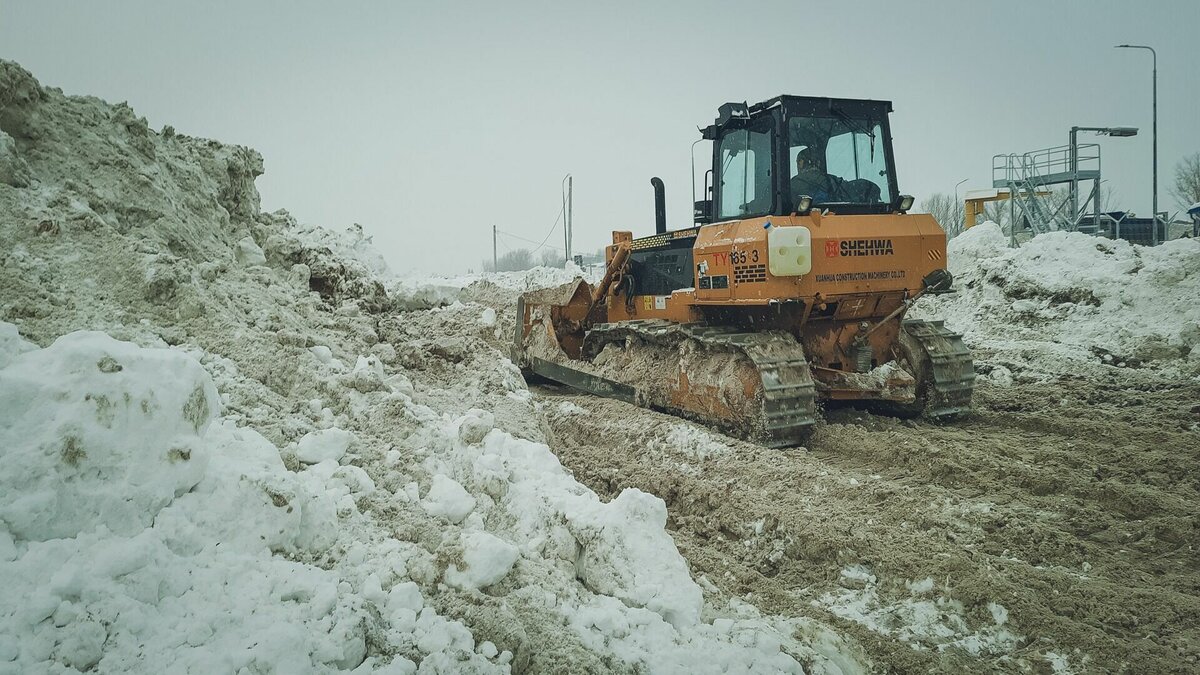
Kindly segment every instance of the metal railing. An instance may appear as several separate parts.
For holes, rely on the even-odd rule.
[[[1040,185],[1069,182],[1071,174],[1077,174],[1081,172],[1099,172],[1101,168],[1100,151],[1100,144],[1077,144],[1074,165],[1072,162],[1070,145],[1057,146],[1024,153],[998,154],[993,157],[993,182],[999,188],[1001,184],[1041,181]]]

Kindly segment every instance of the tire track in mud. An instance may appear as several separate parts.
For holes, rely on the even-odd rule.
[[[1186,672],[1195,668],[1200,650],[1200,538],[1195,505],[1200,504],[1200,415],[1195,407],[1200,387],[1138,375],[1100,383],[1063,382],[980,389],[974,415],[951,426],[907,422],[847,409],[830,411],[805,450],[772,451],[706,430],[721,451],[698,452],[671,435],[678,429],[701,429],[681,420],[619,403],[552,389],[538,389],[552,448],[580,481],[609,498],[631,485],[658,495],[669,503],[671,530],[696,577],[706,576],[722,595],[739,596],[771,614],[809,617],[829,623],[861,643],[885,672],[1050,670],[1050,660],[1062,657],[1077,671]],[[936,601],[944,625],[974,636],[997,626],[996,604],[1008,613],[1003,627],[1022,637],[972,650],[972,640],[942,640],[937,634],[904,636],[896,625],[868,628],[865,620],[838,617],[837,598],[878,596],[879,614],[901,616],[908,602]],[[875,579],[864,585],[855,565],[867,569]]]

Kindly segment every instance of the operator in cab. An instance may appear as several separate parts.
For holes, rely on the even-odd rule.
[[[796,156],[796,172],[790,181],[790,190],[791,202],[794,206],[801,196],[808,195],[815,203],[830,201],[830,184],[829,177],[816,162],[812,148],[808,147],[801,150]]]

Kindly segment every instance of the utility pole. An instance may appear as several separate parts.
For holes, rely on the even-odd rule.
[[[573,177],[569,177],[568,182],[567,231],[566,258],[568,262],[572,260],[572,252],[571,248],[573,236]]]
[[[572,174],[567,173],[560,184],[560,190],[562,190],[562,212],[564,231],[564,245],[565,261],[571,261],[571,204],[573,180]]]
[[[497,272],[498,261],[497,252],[497,227],[493,224],[493,272]]]

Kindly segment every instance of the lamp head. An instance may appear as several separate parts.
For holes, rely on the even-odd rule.
[[[1136,136],[1138,132],[1138,129],[1133,127],[1111,127],[1106,129],[1104,133],[1113,137],[1129,137]]]

